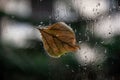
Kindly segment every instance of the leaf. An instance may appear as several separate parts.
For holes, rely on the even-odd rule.
[[[55,58],[59,57],[64,54],[68,52],[74,52],[79,49],[79,46],[76,45],[76,41],[74,31],[68,26],[64,23],[63,22],[60,22],[56,23],[45,28],[38,28],[41,33],[44,47],[46,51],[47,51],[49,56],[53,57],[57,57]]]

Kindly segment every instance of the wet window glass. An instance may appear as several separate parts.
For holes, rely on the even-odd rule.
[[[0,0],[0,71],[1,75],[0,80],[120,80],[120,0]]]

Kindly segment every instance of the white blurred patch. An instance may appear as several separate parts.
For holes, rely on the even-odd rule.
[[[8,44],[15,47],[22,48],[29,47],[30,42],[27,40],[36,39],[40,39],[40,35],[41,36],[39,31],[36,29],[32,27],[32,25],[24,23],[13,22],[7,21],[3,20],[5,21],[2,21],[2,33],[1,37],[3,44]]]
[[[80,45],[81,49],[76,53],[76,57],[79,62],[83,65],[94,64],[98,64],[104,61],[105,59],[104,55],[105,57],[105,55],[102,49],[100,51],[100,48],[94,47],[96,48],[91,48],[91,47],[86,44],[88,43],[84,43]]]
[[[115,35],[120,35],[120,12],[116,13],[113,15],[113,21],[112,22],[115,29]]]
[[[94,34],[99,37],[104,38],[110,38],[114,36],[115,29],[112,22],[112,19],[110,17],[112,16],[108,16],[100,20],[96,23],[95,22],[94,30]]]
[[[31,12],[31,5],[30,0],[2,0],[2,3],[5,5],[2,5],[2,9],[8,14],[15,15],[23,17],[27,17],[30,16]]]
[[[78,17],[75,13],[76,12],[72,11],[72,6],[70,5],[70,1],[68,4],[66,1],[62,0],[56,0],[54,3],[54,12],[52,13],[56,16],[54,16],[57,21],[73,21],[77,20],[77,16]]]
[[[84,16],[82,17],[90,19],[95,19],[95,18],[108,12],[110,7],[110,1],[108,0],[72,0],[73,5],[75,9],[80,15],[80,16]]]
[[[108,16],[103,17],[105,18],[100,18],[97,23],[96,21],[94,27],[94,32],[95,36],[99,37],[103,39],[110,39],[116,35],[120,35],[120,13],[114,13]]]

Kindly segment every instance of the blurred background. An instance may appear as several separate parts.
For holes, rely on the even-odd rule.
[[[0,0],[0,80],[120,80],[120,0]],[[62,56],[56,59],[49,57],[43,47],[41,39],[41,35],[37,29],[36,31],[36,27],[44,27],[60,21],[64,22],[68,25],[73,29],[76,35],[77,42],[80,46],[82,48],[75,53],[69,53]]]

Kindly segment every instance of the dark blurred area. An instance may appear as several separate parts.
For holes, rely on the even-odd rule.
[[[0,0],[0,80],[120,80],[120,21],[120,0]],[[64,22],[72,28],[75,32],[78,45],[80,45],[81,49],[75,53],[70,52],[64,55],[59,58],[53,58],[49,56],[44,49],[41,38],[41,34],[35,27],[44,27],[60,21]]]

